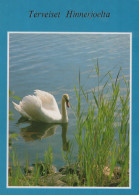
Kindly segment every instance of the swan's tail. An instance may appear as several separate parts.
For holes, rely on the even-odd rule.
[[[30,119],[30,118],[27,113],[24,112],[21,105],[22,105],[22,102],[20,101],[19,105],[12,101],[13,104],[15,109],[24,117]]]
[[[12,101],[13,104],[15,109],[19,112],[21,112],[21,108],[20,105],[19,105]]]

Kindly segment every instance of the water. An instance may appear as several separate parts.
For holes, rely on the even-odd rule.
[[[83,86],[85,91],[90,91],[97,86],[97,78],[94,66],[97,62],[98,58],[102,78],[110,69],[113,77],[115,78],[121,66],[122,69],[121,77],[123,73],[126,79],[130,81],[130,38],[129,34],[46,34],[11,33],[9,37],[9,86],[10,90],[15,92],[15,95],[22,98],[29,94],[33,94],[34,89],[38,89],[50,92],[54,95],[60,109],[61,105],[61,98],[63,93],[68,93],[70,97],[70,103],[74,106],[76,106],[76,97],[74,89],[74,85],[78,86],[77,80],[79,69],[81,73],[81,83]],[[48,146],[52,146],[53,156],[53,164],[58,168],[64,165],[62,154],[62,150],[66,151],[69,141],[73,140],[73,155],[76,160],[77,149],[78,150],[76,142],[74,139],[76,128],[76,119],[71,108],[68,109],[69,122],[67,126],[55,125],[51,126],[46,124],[26,123],[18,121],[21,115],[13,108],[13,106],[10,100],[9,110],[14,113],[14,120],[9,123],[9,133],[18,133],[18,140],[13,141],[12,150],[15,150],[21,165],[25,165],[25,156],[28,156],[30,164],[34,163],[37,155],[39,160],[44,160],[44,152],[48,150]],[[121,84],[121,90],[124,93],[125,86]],[[14,100],[18,103],[19,101]]]

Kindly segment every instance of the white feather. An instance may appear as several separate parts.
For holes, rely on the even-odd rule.
[[[29,95],[24,97],[19,103],[19,105],[14,102],[13,103],[14,106],[17,111],[24,117],[30,119],[28,120],[36,121],[40,121],[48,123],[63,123],[68,122],[68,118],[66,109],[65,104],[65,98],[62,98],[62,111],[63,115],[61,115],[56,101],[53,95],[50,94],[50,93],[39,90],[35,90],[34,93],[36,95]]]

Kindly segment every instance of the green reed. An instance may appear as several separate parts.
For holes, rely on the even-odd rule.
[[[77,104],[76,112],[77,118],[77,126],[76,139],[78,146],[78,160],[80,167],[81,177],[86,179],[85,185],[90,186],[104,186],[108,184],[112,177],[113,172],[115,167],[120,163],[121,169],[121,181],[119,186],[129,186],[129,139],[130,141],[129,134],[129,97],[130,93],[128,85],[123,75],[124,82],[126,85],[126,91],[125,95],[121,95],[120,86],[120,82],[119,75],[121,70],[120,69],[114,82],[109,71],[101,81],[100,79],[100,73],[98,61],[96,67],[96,73],[98,78],[98,82],[97,91],[92,90],[92,95],[88,100],[88,93],[85,92],[81,84],[80,71],[79,72],[79,82],[78,91],[75,86],[75,91],[78,103]],[[104,173],[105,166],[110,168],[110,172],[109,176],[106,182],[106,177]],[[84,97],[86,104],[86,111],[82,106],[82,100]],[[102,88],[100,90],[100,85],[104,78],[107,79]],[[110,96],[108,99],[104,91],[109,91]],[[111,86],[107,83],[111,80]],[[87,111],[87,114],[83,114]]]
[[[9,168],[8,178],[9,186],[38,186],[42,185],[41,179],[43,175],[43,177],[47,177],[48,172],[50,175],[51,171],[53,158],[53,155],[51,147],[49,145],[48,152],[47,150],[44,154],[45,161],[43,162],[38,160],[38,156],[37,154],[35,163],[31,166],[29,166],[29,161],[27,156],[26,154],[25,161],[25,167],[21,167],[16,154],[14,150],[10,153],[10,157],[12,160],[12,167]]]
[[[66,163],[67,167],[68,165],[68,169],[72,166],[73,160],[73,141],[69,141],[69,144],[67,152],[66,150],[65,152],[62,148],[61,150],[63,158]]]

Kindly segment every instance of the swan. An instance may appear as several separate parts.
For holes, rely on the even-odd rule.
[[[64,94],[62,97],[61,104],[61,114],[60,112],[56,101],[53,95],[47,92],[40,90],[35,90],[34,93],[36,95],[30,95],[26,96],[17,104],[14,102],[12,102],[14,106],[15,109],[20,113],[22,117],[26,118],[32,121],[42,122],[49,123],[68,123],[68,116],[66,106],[69,107],[69,96],[68,94]]]

